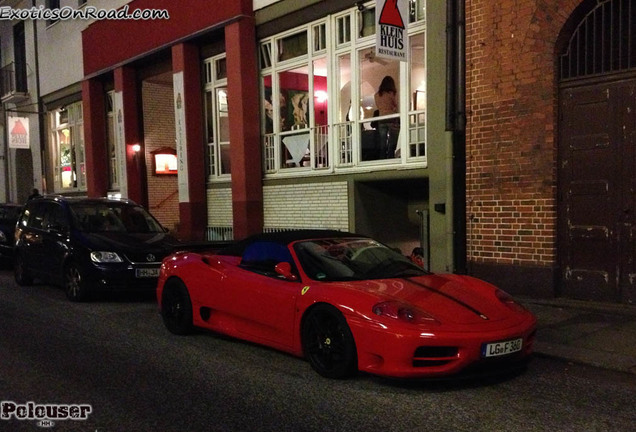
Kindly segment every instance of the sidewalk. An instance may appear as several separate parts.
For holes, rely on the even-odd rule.
[[[534,352],[538,355],[557,357],[566,360],[624,372],[636,373],[636,306],[621,304],[611,304],[563,299],[534,299],[520,297],[516,299],[535,314],[539,320]]]

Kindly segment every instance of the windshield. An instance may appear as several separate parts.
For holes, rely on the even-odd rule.
[[[109,232],[142,233],[163,233],[164,231],[161,225],[147,212],[141,207],[118,202],[105,203],[73,203],[71,206],[72,213],[78,227],[81,231],[88,232]]]
[[[413,263],[406,257],[395,251],[371,239],[361,238],[335,238],[333,239],[320,239],[295,243],[294,248],[301,265],[308,276],[313,279],[324,281],[379,279],[416,276],[427,274],[424,270]]]

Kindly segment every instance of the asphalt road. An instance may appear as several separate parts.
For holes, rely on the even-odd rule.
[[[344,381],[327,380],[314,373],[305,361],[273,350],[204,332],[186,337],[173,336],[164,329],[153,299],[107,299],[85,304],[69,303],[61,290],[44,285],[23,288],[15,285],[10,272],[0,271],[0,400],[6,408],[33,405],[90,405],[90,412],[86,420],[57,420],[47,429],[36,420],[0,419],[0,431],[355,431],[632,431],[636,420],[636,376],[535,357],[525,371],[517,375],[482,380],[429,382],[398,382],[365,375]]]

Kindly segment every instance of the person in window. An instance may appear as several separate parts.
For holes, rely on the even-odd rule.
[[[398,113],[397,91],[394,79],[388,75],[383,78],[378,90],[374,97],[379,117]],[[380,158],[394,158],[396,153],[396,148],[399,131],[399,119],[394,118],[378,121],[378,129],[380,140]]]

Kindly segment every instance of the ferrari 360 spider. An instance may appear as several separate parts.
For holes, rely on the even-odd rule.
[[[217,252],[180,251],[163,260],[157,290],[157,298],[164,324],[171,333],[185,334],[198,327],[272,347],[307,359],[316,372],[328,378],[344,378],[358,371],[389,377],[436,377],[490,367],[496,369],[522,363],[532,351],[537,318],[505,292],[483,281],[468,276],[427,272],[394,250],[368,237],[335,231],[291,231],[253,236]]]

